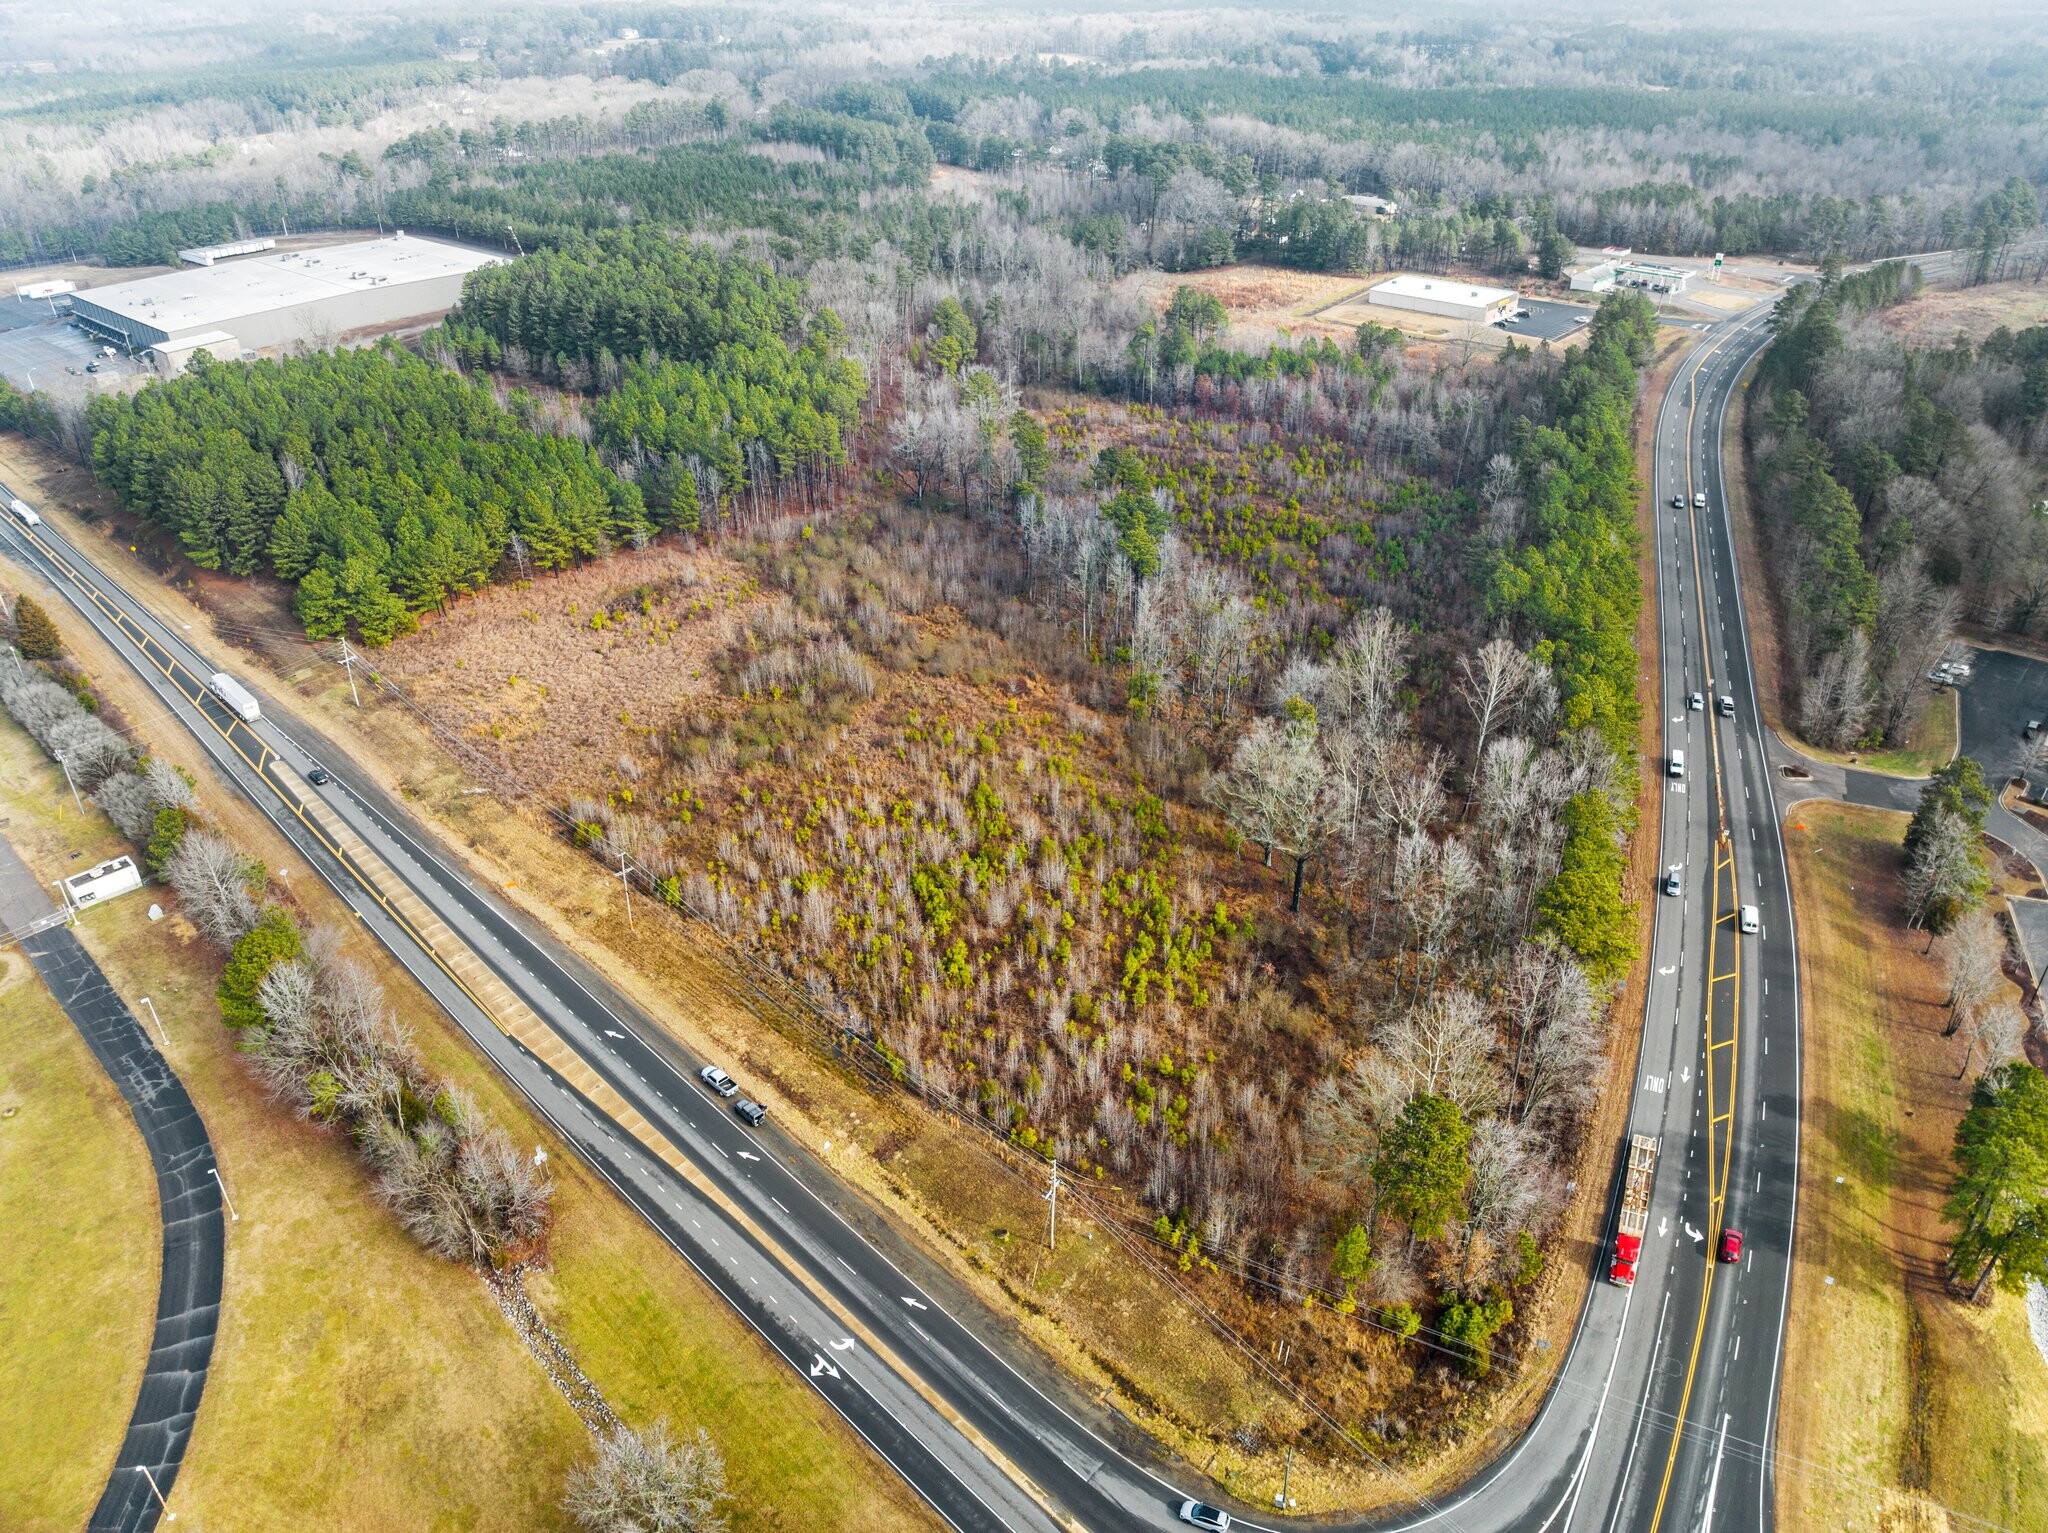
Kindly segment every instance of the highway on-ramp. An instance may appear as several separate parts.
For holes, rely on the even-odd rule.
[[[551,1123],[951,1525],[964,1529],[1169,1529],[1181,1496],[1205,1491],[1198,1474],[1161,1467],[1140,1443],[1095,1430],[988,1341],[999,1327],[936,1276],[920,1283],[844,1218],[831,1170],[773,1131],[749,1131],[695,1081],[692,1061],[587,967],[442,859],[429,835],[353,769],[271,717],[245,723],[205,691],[213,665],[50,527],[6,525],[5,547],[66,597],[199,739],[226,780],[255,803]],[[1660,502],[1702,488],[1708,508],[1657,516],[1666,737],[1696,765],[1667,798],[1662,862],[1685,865],[1685,896],[1659,900],[1640,1072],[1632,1085],[1631,1131],[1661,1135],[1663,1147],[1641,1277],[1631,1290],[1594,1282],[1570,1347],[1532,1428],[1467,1486],[1369,1525],[1530,1532],[1769,1525],[1768,1448],[1790,1242],[1798,1060],[1790,917],[1720,504],[1718,430],[1737,370],[1766,337],[1758,316],[1717,326],[1686,361],[1660,409],[1654,481]],[[1718,993],[1726,1045],[1709,1054],[1704,988],[1710,936],[1720,965],[1742,963]],[[1710,1254],[1721,1223],[1748,1222],[1744,1265],[1713,1273]],[[1737,696],[1735,719],[1684,709],[1685,693],[1711,687]],[[1761,934],[1734,937],[1731,879],[1763,910]],[[1715,896],[1718,779],[1730,829]],[[1731,1084],[1708,1106],[1709,1059]],[[305,775],[318,763],[336,779],[316,789]],[[1273,1524],[1246,1507],[1239,1526]]]

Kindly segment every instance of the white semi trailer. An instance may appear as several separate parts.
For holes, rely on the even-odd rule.
[[[260,717],[260,706],[256,698],[233,677],[225,673],[216,673],[209,678],[208,689],[212,694],[246,723],[255,723]]]

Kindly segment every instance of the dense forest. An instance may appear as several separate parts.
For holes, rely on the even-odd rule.
[[[172,531],[194,564],[244,575],[266,570],[297,585],[296,608],[311,637],[332,637],[353,626],[369,644],[383,643],[412,626],[413,616],[487,582],[508,560],[514,568],[552,569],[649,536],[657,527],[636,487],[606,471],[589,446],[529,429],[485,381],[472,381],[397,347],[386,347],[249,363],[215,363],[201,353],[186,375],[127,396],[100,395],[89,410],[94,468],[126,505]]]
[[[1916,718],[1922,678],[1961,622],[2020,635],[2036,631],[2048,602],[2048,533],[2029,497],[2048,459],[2048,328],[1997,329],[1975,345],[1964,335],[1943,346],[1913,346],[1882,326],[1878,316],[1915,295],[1918,273],[1903,263],[1888,263],[1789,296],[1777,339],[1764,359],[1748,419],[1750,449],[1774,575],[1787,616],[1787,664],[1800,688],[1800,729],[1810,741],[1831,747],[1897,741]]]

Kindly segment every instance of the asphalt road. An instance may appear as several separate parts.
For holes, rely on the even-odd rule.
[[[1796,939],[1778,813],[1754,682],[1720,463],[1725,417],[1745,365],[1769,339],[1767,314],[1753,314],[1715,329],[1659,412],[1654,473],[1664,654],[1663,705],[1668,748],[1685,749],[1693,776],[1683,785],[1666,780],[1667,814],[1662,862],[1686,867],[1682,897],[1659,897],[1651,1005],[1631,1131],[1664,1135],[1653,1230],[1670,1232],[1665,1279],[1671,1314],[1660,1322],[1644,1398],[1644,1451],[1655,1468],[1624,1493],[1622,1525],[1647,1528],[1770,1527],[1773,1516],[1773,1435],[1797,1192],[1800,1050]],[[1732,1227],[1745,1236],[1739,1264],[1715,1261],[1717,1235]],[[1656,1026],[1657,980],[1668,980],[1669,1033]],[[1741,905],[1757,906],[1760,931],[1743,936],[1734,919]],[[1733,718],[1721,718],[1714,703],[1721,694],[1734,699]],[[1705,710],[1686,706],[1693,691],[1705,694]]]
[[[162,1259],[156,1324],[136,1403],[108,1482],[88,1524],[89,1533],[143,1533],[156,1527],[162,1509],[156,1492],[170,1495],[185,1454],[206,1382],[221,1305],[224,1256],[222,1201],[210,1137],[181,1081],[74,933],[61,925],[31,933],[21,946],[127,1103],[144,1141],[157,1181],[162,1230]],[[50,913],[53,904],[9,844],[0,839],[0,909],[10,930]]]
[[[1660,899],[1640,1076],[1633,1089],[1631,1129],[1665,1136],[1642,1275],[1633,1290],[1593,1283],[1571,1346],[1534,1426],[1464,1489],[1372,1526],[1542,1530],[1701,1527],[1710,1503],[1727,1526],[1769,1525],[1768,1449],[1790,1237],[1797,1128],[1797,1023],[1789,912],[1732,572],[1719,513],[1719,414],[1739,361],[1766,339],[1756,319],[1720,326],[1687,368],[1702,384],[1696,411],[1685,372],[1661,408],[1656,479],[1660,502],[1696,481],[1711,497],[1698,531],[1708,555],[1704,641],[1688,519],[1659,513],[1659,601],[1669,738],[1695,765],[1666,822],[1664,858],[1689,868],[1683,900]],[[869,1238],[830,1170],[773,1131],[749,1132],[693,1080],[695,1065],[574,958],[438,859],[431,839],[330,750],[305,741],[337,778],[320,799],[689,1166],[683,1177],[504,1030],[456,973],[305,811],[302,772],[316,759],[274,718],[246,726],[206,696],[199,678],[214,669],[49,529],[7,527],[5,542],[79,608],[203,743],[228,780],[258,805],[555,1126],[951,1524],[961,1528],[1045,1529],[1062,1520],[1090,1529],[1170,1528],[1181,1495],[1205,1493],[1200,1475],[1159,1466],[1145,1444],[1074,1407],[1058,1385],[984,1340],[1005,1328],[903,1250]],[[1741,1032],[1715,1059],[1735,1068],[1732,1117],[1717,1125],[1705,1108],[1703,1010],[1713,860],[1712,717],[1684,712],[1684,692],[1704,686],[1701,656],[1712,655],[1714,685],[1738,696],[1738,718],[1721,726],[1736,875],[1764,910],[1764,933],[1736,945],[1723,925],[1720,955],[1743,946]],[[1731,1147],[1728,1204],[1749,1232],[1749,1260],[1709,1279],[1718,1200],[1709,1192],[1710,1132]],[[1238,1508],[1243,1527],[1261,1528],[1255,1509]]]

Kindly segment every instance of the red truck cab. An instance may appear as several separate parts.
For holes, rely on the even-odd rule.
[[[1640,1237],[1621,1233],[1616,1239],[1614,1259],[1610,1266],[1609,1281],[1621,1286],[1632,1286],[1635,1279],[1641,1244]]]

